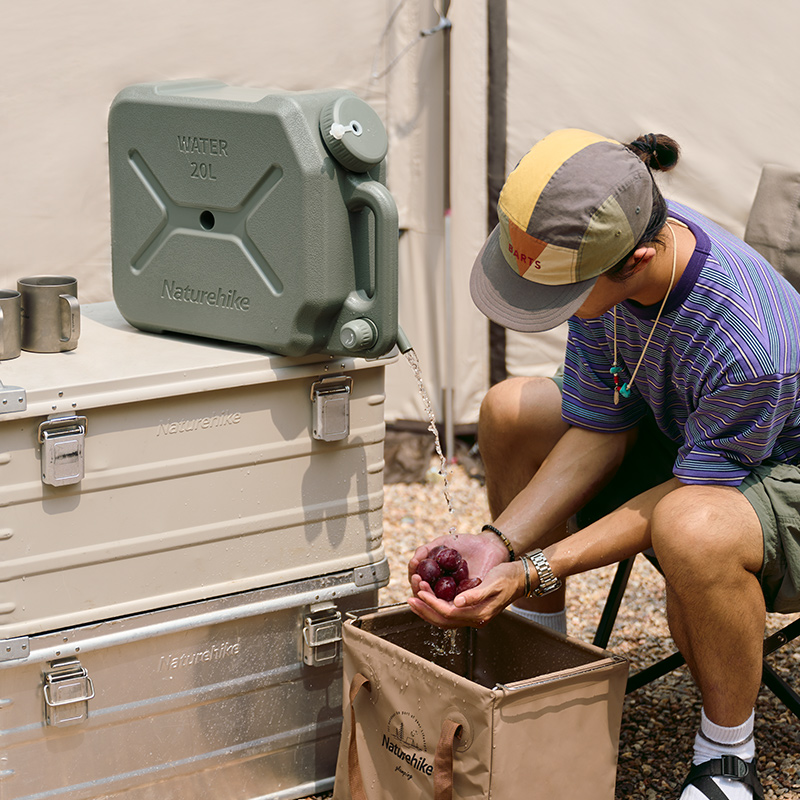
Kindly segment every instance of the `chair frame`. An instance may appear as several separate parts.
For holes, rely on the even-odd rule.
[[[800,718],[800,695],[774,669],[765,659],[769,655],[800,636],[800,617],[764,639],[763,650],[764,660],[762,670],[762,682],[794,715]],[[607,647],[625,592],[635,560],[634,556],[619,562],[594,638],[593,644],[604,649]],[[626,695],[661,677],[684,664],[685,660],[678,651],[671,655],[630,675],[627,682]],[[644,553],[654,567],[660,571],[656,559]]]

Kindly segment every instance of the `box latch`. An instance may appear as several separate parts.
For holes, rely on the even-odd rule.
[[[54,486],[60,486],[78,483],[84,478],[84,443],[87,420],[85,416],[73,416],[53,417],[41,423],[39,427],[39,441],[41,445],[42,483]]]
[[[313,438],[324,441],[338,441],[344,439],[349,435],[350,425],[349,402],[353,379],[348,376],[329,376],[316,381],[311,387],[311,396],[314,412]]]
[[[66,658],[50,662],[51,672],[45,673],[44,694],[47,726],[65,726],[79,723],[87,719],[89,714],[88,703],[95,695],[92,680],[77,658]]]
[[[305,664],[311,666],[323,666],[336,661],[339,656],[342,637],[342,618],[341,613],[332,603],[312,606],[311,611],[305,617],[303,631],[303,659]]]

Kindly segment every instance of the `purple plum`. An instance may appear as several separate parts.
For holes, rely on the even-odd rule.
[[[420,561],[416,571],[423,581],[427,582],[432,587],[435,585],[436,581],[441,577],[442,571],[439,565],[434,559],[427,558]]]
[[[451,602],[457,594],[457,585],[454,579],[449,576],[446,576],[439,578],[434,587],[434,594],[439,598],[446,601]]]
[[[437,553],[435,557],[437,562],[444,572],[451,574],[455,572],[463,561],[462,556],[456,549],[446,547]]]

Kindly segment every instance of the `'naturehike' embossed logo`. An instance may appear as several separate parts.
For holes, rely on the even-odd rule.
[[[251,302],[249,296],[243,296],[234,288],[223,289],[219,286],[216,290],[198,289],[189,284],[183,286],[177,285],[176,281],[164,279],[160,298],[172,301],[189,303],[234,311],[249,311]]]
[[[199,650],[161,656],[157,671],[161,672],[174,670],[189,666],[193,666],[209,662],[213,662],[240,655],[240,643],[224,641]]]
[[[187,419],[159,421],[156,436],[171,435],[194,431],[225,427],[240,424],[242,417],[240,413],[224,410],[211,416]]]

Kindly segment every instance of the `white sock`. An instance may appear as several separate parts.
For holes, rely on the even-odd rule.
[[[753,761],[755,754],[755,743],[753,738],[754,722],[754,712],[743,725],[732,727],[723,727],[711,722],[701,709],[701,726],[695,740],[693,762],[696,765],[723,755],[734,755],[747,762]],[[749,786],[739,781],[725,778],[712,777],[712,779],[730,800],[752,800],[753,793]],[[708,800],[707,796],[694,786],[687,786],[679,800]]]
[[[552,630],[566,635],[567,624],[566,617],[566,609],[550,613],[536,612],[525,609],[512,604],[507,610],[529,620],[537,623]]]

